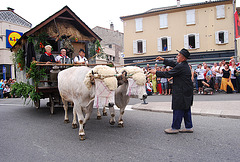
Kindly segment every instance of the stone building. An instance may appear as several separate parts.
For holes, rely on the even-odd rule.
[[[92,29],[96,34],[102,38],[101,45],[103,47],[104,53],[107,55],[104,57],[97,57],[96,59],[96,63],[103,63],[109,61],[111,61],[118,65],[121,64],[123,64],[123,60],[122,55],[124,48],[124,44],[123,40],[124,38],[124,34],[116,30],[114,30],[114,26],[112,22],[110,25],[110,29],[105,28],[97,26]]]

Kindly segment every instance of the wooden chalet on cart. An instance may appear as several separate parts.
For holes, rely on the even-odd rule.
[[[90,29],[67,5],[59,11],[49,17],[38,25],[22,35],[22,36],[18,41],[12,48],[11,50],[17,54],[20,49],[23,54],[23,61],[26,67],[30,67],[33,60],[39,61],[41,54],[44,53],[44,46],[48,45],[52,45],[52,53],[55,57],[60,54],[60,48],[67,48],[67,55],[72,59],[79,54],[80,49],[85,49],[86,58],[90,58],[96,54],[95,46],[96,42],[101,41],[101,38]],[[35,85],[37,93],[42,93],[41,98],[49,98],[49,103],[51,113],[53,113],[54,105],[56,102],[60,103],[60,97],[58,91],[57,83],[53,84],[54,83],[49,84],[49,82],[53,82],[50,77],[51,73],[48,75],[48,79],[42,79],[37,86]],[[54,64],[50,66],[45,66],[49,71],[53,70],[53,75],[56,74],[57,70],[53,68],[57,66],[62,69],[68,67],[60,65]],[[40,108],[40,98],[39,100],[34,101],[36,108]],[[96,63],[94,58],[88,61],[92,64]],[[40,69],[45,65],[35,64]],[[18,73],[24,75],[27,73]],[[20,69],[24,71],[24,67]]]

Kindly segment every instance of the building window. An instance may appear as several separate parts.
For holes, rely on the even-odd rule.
[[[188,10],[186,11],[186,15],[187,25],[190,25],[195,24],[195,9],[191,9],[193,10]]]
[[[136,54],[141,54],[146,53],[146,40],[136,40],[134,41],[133,42],[133,53]]]
[[[199,35],[200,34],[187,34],[189,35],[184,35],[184,48],[189,49],[196,49],[200,48]]]
[[[168,14],[161,14],[160,16],[159,14],[160,22],[160,28],[167,28],[168,26]]]
[[[225,18],[225,5],[220,5],[216,6],[216,13],[217,19]]]
[[[215,36],[216,44],[227,44],[228,42],[228,31],[217,31],[216,33],[215,31]]]
[[[112,44],[109,44],[109,48],[112,48]]]
[[[139,53],[143,53],[143,42],[141,41],[137,41],[137,52]]]
[[[136,19],[135,20],[136,32],[144,31],[143,30],[143,22],[142,24],[143,18],[138,18]]]
[[[169,37],[165,36],[167,37],[162,37],[158,38],[158,51],[161,52],[167,51],[171,51],[171,37]]]

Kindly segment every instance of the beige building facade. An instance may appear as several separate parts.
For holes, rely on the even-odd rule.
[[[225,59],[229,59],[231,56],[235,56],[234,27],[233,5],[232,0],[220,0],[218,1],[208,1],[200,3],[191,4],[152,9],[146,12],[134,15],[121,17],[124,27],[124,45],[125,63],[129,63],[153,59],[160,55],[164,57],[175,57],[177,53],[176,51],[186,47],[191,53],[191,62],[213,62]]]

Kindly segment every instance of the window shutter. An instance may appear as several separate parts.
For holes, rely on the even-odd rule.
[[[215,32],[215,40],[216,44],[219,44],[219,32],[217,32],[219,31]]]
[[[134,40],[133,43],[133,53],[136,54],[137,54],[137,41]]]
[[[228,43],[228,31],[224,31],[224,43]]]
[[[225,18],[225,5],[218,5],[220,6],[216,6],[216,10],[217,18]]]
[[[146,53],[146,40],[142,40],[143,44],[143,53]]]
[[[168,50],[169,51],[171,51],[171,37],[167,37]]]
[[[139,19],[135,19],[136,28],[136,32],[141,31],[143,31],[142,22],[143,19],[141,18],[137,18]]]
[[[189,48],[188,37],[188,35],[184,35],[184,48],[187,49]]]
[[[191,10],[187,10],[186,13],[187,25],[194,24],[195,24],[195,9]]]
[[[161,52],[162,50],[162,43],[161,38],[158,38],[157,41],[158,48],[158,52]]]
[[[160,28],[164,28],[168,27],[168,14],[162,14],[158,16],[160,17]]]
[[[195,34],[195,48],[200,48],[200,44],[199,33]]]

